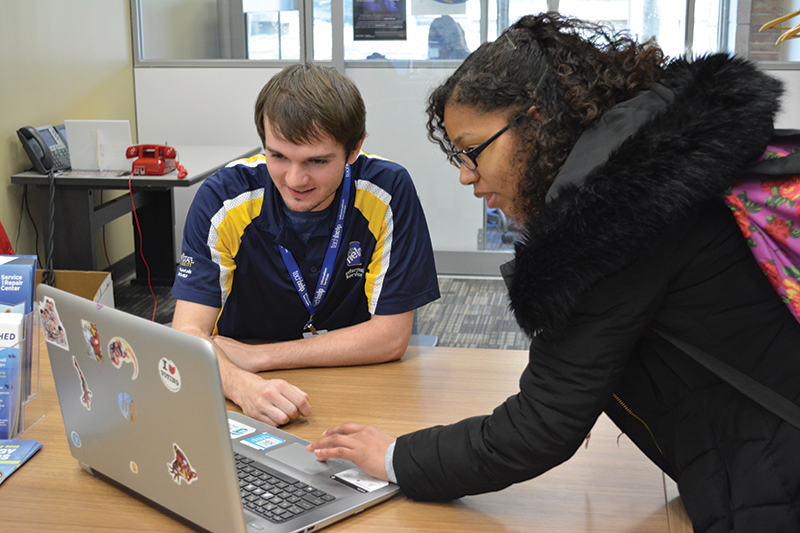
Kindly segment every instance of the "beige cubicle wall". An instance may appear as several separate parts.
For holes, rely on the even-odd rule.
[[[134,142],[137,130],[133,75],[130,0],[82,0],[78,2],[64,2],[53,0],[3,0],[0,4],[0,68],[2,75],[0,88],[0,219],[18,253],[36,254],[36,237],[34,228],[23,208],[23,186],[11,184],[11,176],[25,170],[31,164],[15,132],[21,127],[63,123],[67,119],[112,119],[130,121]],[[113,263],[134,252],[130,216],[109,224],[106,228],[104,247],[102,231],[97,231],[99,263],[104,269],[108,259]],[[40,196],[36,191],[28,191],[28,200],[38,233],[38,253],[44,258],[45,229]]]

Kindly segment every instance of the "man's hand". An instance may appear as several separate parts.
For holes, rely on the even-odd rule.
[[[266,380],[254,373],[265,369],[253,366],[257,358],[243,357],[243,350],[250,346],[224,337],[209,338],[221,309],[177,299],[172,327],[205,339],[212,340],[216,350],[224,392],[226,397],[241,407],[244,414],[274,426],[285,424],[302,416],[308,416],[311,412],[308,395],[298,388],[280,379]],[[233,352],[231,357],[226,352],[229,348]]]
[[[365,426],[353,423],[349,423],[324,431],[322,439],[307,446],[307,450],[316,454],[317,458],[321,461],[333,458],[345,459],[351,461],[368,474],[374,477],[385,481],[389,481],[385,467],[385,452],[395,439],[373,426]]]
[[[265,380],[255,374],[242,374],[235,391],[231,395],[237,398],[233,401],[241,407],[243,414],[262,421],[275,427],[285,424],[302,416],[309,416],[311,412],[309,397],[305,392],[283,380],[279,379]]]

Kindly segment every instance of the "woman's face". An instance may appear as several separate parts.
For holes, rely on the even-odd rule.
[[[477,167],[472,171],[463,164],[460,168],[460,182],[464,185],[472,185],[474,195],[479,198],[485,198],[488,207],[501,209],[506,215],[514,216],[514,200],[524,171],[519,161],[518,153],[519,149],[518,138],[511,130],[507,130],[486,147],[477,157]],[[481,144],[506,126],[509,121],[503,111],[483,112],[462,105],[449,103],[445,107],[444,116],[445,127],[448,137],[458,150],[468,150]]]

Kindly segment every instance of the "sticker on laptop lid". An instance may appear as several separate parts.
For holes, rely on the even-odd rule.
[[[99,338],[99,333],[96,324],[82,319],[81,322],[88,353],[89,357],[101,362],[103,359],[103,355]]]
[[[81,403],[87,410],[91,411],[91,399],[93,394],[89,388],[88,384],[82,371],[80,367],[76,357],[74,355],[72,356],[73,366],[76,368],[80,382],[81,390],[81,394],[80,399]]]
[[[45,296],[39,306],[40,317],[46,341],[62,348],[69,350],[67,335],[59,316],[54,299]]]
[[[71,437],[72,441],[76,447],[81,447],[82,442],[81,441],[80,437],[77,432],[73,431],[71,433]]]
[[[108,349],[112,364],[118,369],[122,366],[123,363],[131,363],[133,366],[133,374],[131,379],[134,380],[138,377],[138,362],[134,352],[126,340],[120,337],[113,337],[109,343]]]
[[[176,443],[173,443],[174,460],[167,464],[168,470],[173,479],[174,482],[179,485],[184,481],[188,484],[190,484],[198,478],[197,472],[192,467],[187,456]]]
[[[257,430],[254,428],[246,425],[232,419],[228,418],[229,429],[230,431],[230,436],[232,439],[239,438],[243,437],[255,432]]]
[[[181,376],[177,367],[174,362],[167,358],[160,358],[158,371],[161,379],[166,388],[172,392],[175,393],[179,391],[181,387]]]
[[[118,396],[118,401],[120,409],[124,417],[131,422],[135,422],[137,418],[137,411],[136,407],[129,394],[124,392],[120,392]]]
[[[136,462],[132,461],[130,461],[129,466],[132,473],[137,474],[139,473],[139,468]]]
[[[372,492],[387,486],[388,482],[374,478],[357,468],[354,468],[334,474],[331,478],[362,492]]]
[[[240,442],[258,450],[264,450],[283,443],[286,441],[268,433],[263,433],[240,441]]]

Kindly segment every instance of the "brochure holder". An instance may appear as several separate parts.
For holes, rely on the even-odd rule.
[[[19,358],[17,378],[13,379],[16,383],[16,391],[12,387],[11,394],[16,396],[11,401],[11,405],[15,405],[15,419],[10,426],[9,439],[15,439],[19,437],[44,417],[44,404],[39,393],[40,381],[40,354],[42,349],[47,350],[43,345],[44,337],[41,333],[41,325],[39,317],[38,303],[34,303],[33,311],[25,316],[23,320],[24,337],[18,344]]]

